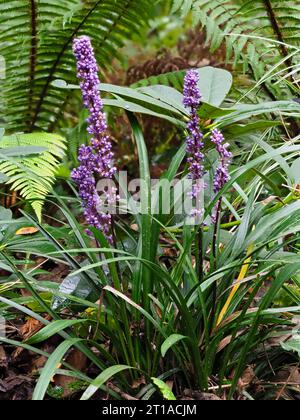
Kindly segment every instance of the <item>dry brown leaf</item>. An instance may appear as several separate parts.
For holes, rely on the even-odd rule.
[[[300,184],[298,184],[295,186],[294,193],[297,197],[300,197]]]
[[[238,384],[238,388],[240,392],[249,387],[249,385],[253,383],[257,378],[254,371],[254,365],[253,367],[252,365],[247,367],[242,376],[242,377],[239,378]],[[229,376],[230,379],[233,379],[235,375],[236,372],[234,368],[233,370]]]
[[[287,386],[291,386],[300,390],[300,373],[299,364],[296,366],[290,366],[287,368],[283,369],[277,374],[276,379],[277,379],[276,384],[278,385],[282,385],[281,389],[278,391],[277,395],[276,400],[280,400],[282,398],[287,399],[291,399],[288,392],[286,392]]]
[[[4,350],[3,346],[0,346],[0,369],[7,369],[8,366],[8,362],[5,350]]]
[[[154,304],[154,307],[157,314],[160,319],[162,319],[162,312],[160,308],[158,308],[160,307]]]
[[[166,248],[163,248],[163,253],[165,257],[172,258],[177,257],[178,253],[176,249],[172,248],[168,248],[170,247]]]
[[[168,380],[167,382],[166,380],[166,384],[172,391],[173,389],[174,381],[170,380]]]
[[[109,383],[108,381],[107,386],[122,397],[122,399],[129,401],[137,401],[138,399],[132,396],[127,393],[124,392],[117,387],[117,386],[110,382]]]
[[[300,385],[300,369],[296,367],[296,368],[292,366],[287,368],[283,369],[277,374],[275,378],[272,382],[277,383],[287,383],[288,386],[290,384],[298,386],[296,385]]]
[[[133,382],[131,388],[133,389],[137,389],[142,385],[146,385],[146,381],[144,376],[141,376],[141,377]]]
[[[44,356],[36,356],[31,362],[31,373],[35,373],[39,370],[43,368],[46,363],[48,359],[48,357]],[[52,354],[56,347],[57,346],[49,341],[45,341],[41,347],[41,351],[42,349],[45,353]]]
[[[278,200],[278,197],[276,196],[270,196],[261,202],[263,203],[261,204],[267,205],[276,200]]]
[[[219,344],[217,351],[217,353],[221,352],[222,350],[230,344],[232,339],[232,335],[225,337]],[[241,335],[241,333],[242,335],[244,331],[244,330],[237,333],[237,337]]]
[[[132,230],[138,232],[139,230],[139,228],[137,224],[133,224],[130,226]]]
[[[20,329],[19,331],[25,341],[41,330],[44,326],[41,322],[36,320],[32,318],[29,318],[26,322]],[[19,356],[24,350],[24,348],[20,347],[19,347],[13,352],[12,357],[13,359],[17,359]],[[48,316],[46,316],[45,319],[49,320],[52,319]]]
[[[1,392],[5,392],[13,390],[15,388],[24,384],[32,381],[32,379],[24,375],[16,375],[12,373],[4,380],[0,380],[1,386],[1,388],[4,390]]]
[[[28,339],[41,330],[44,326],[44,324],[37,320],[32,318],[29,318],[25,324],[20,328],[20,332],[24,340],[26,340]],[[49,321],[51,319],[48,315],[44,318]]]
[[[55,268],[45,274],[39,276],[39,280],[42,281],[52,281],[57,283],[61,283],[64,278],[68,275],[70,270],[69,269],[65,264],[57,264]]]
[[[35,373],[44,367],[48,359],[46,356],[39,356],[39,357],[35,359],[32,363],[31,368],[31,373]]]
[[[70,353],[66,359],[66,363],[72,366],[79,371],[84,372],[87,366],[87,359],[85,355],[77,349],[73,349]],[[63,388],[64,392],[63,394],[63,398],[67,398],[71,396],[75,391],[71,389],[71,385],[77,380],[71,377],[62,375],[56,375],[53,381],[56,386]]]
[[[209,400],[221,401],[223,400],[216,395],[212,393],[204,393],[200,391],[196,391],[188,389],[185,389],[183,393],[183,396],[186,397],[181,399],[202,400],[200,401]]]
[[[256,377],[254,370],[254,366],[248,366],[240,379],[241,387],[244,388],[248,387],[251,383],[252,384]]]

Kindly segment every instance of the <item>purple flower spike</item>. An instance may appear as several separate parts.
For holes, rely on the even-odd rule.
[[[216,171],[214,179],[214,192],[217,194],[225,185],[230,179],[229,171],[228,170],[229,166],[232,156],[231,152],[228,150],[229,144],[225,142],[224,136],[218,129],[214,129],[211,136],[211,140],[215,145],[218,152],[220,156],[221,161]]]
[[[186,74],[184,82],[184,96],[183,103],[186,108],[189,109],[190,115],[190,120],[187,125],[187,129],[189,133],[187,140],[187,148],[189,168],[189,176],[195,183],[192,190],[192,198],[197,198],[201,189],[200,182],[204,174],[204,167],[203,165],[204,155],[202,151],[204,147],[203,139],[203,135],[200,129],[200,119],[197,114],[201,101],[201,94],[199,88],[198,89],[199,74],[197,70],[189,70]]]
[[[79,195],[82,200],[86,222],[90,225],[102,231],[109,241],[112,242],[111,231],[112,218],[110,214],[103,212],[103,203],[97,192],[97,179],[112,179],[116,171],[112,164],[113,156],[111,143],[107,131],[107,124],[106,117],[103,111],[103,103],[100,96],[99,89],[100,82],[98,74],[98,67],[90,39],[86,35],[74,40],[73,47],[73,51],[77,61],[77,76],[80,81],[80,86],[82,93],[84,106],[88,109],[89,113],[88,124],[88,131],[92,136],[91,141],[89,146],[82,145],[79,150],[78,159],[81,165],[72,171],[72,179],[77,184],[79,191]],[[106,199],[110,202],[114,199],[108,195]]]

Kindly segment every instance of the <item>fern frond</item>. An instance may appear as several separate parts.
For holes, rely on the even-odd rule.
[[[158,75],[151,76],[148,78],[140,80],[137,82],[131,85],[132,88],[136,88],[148,86],[159,85],[164,85],[172,87],[179,91],[182,91],[183,87],[183,82],[186,71],[187,70],[179,70],[177,71],[165,73]]]
[[[13,0],[9,2],[0,0],[0,53],[6,61],[6,79],[0,82],[0,104],[3,111],[7,129],[14,131],[30,132],[40,130],[48,130],[56,121],[66,100],[65,93],[51,85],[54,79],[63,79],[70,83],[75,83],[75,64],[72,52],[72,41],[74,37],[84,34],[89,35],[93,40],[99,64],[103,67],[111,64],[112,60],[121,57],[121,49],[125,41],[138,34],[142,27],[152,15],[154,2],[147,0],[68,0],[61,1],[55,0]]]
[[[10,186],[11,190],[18,191],[23,198],[29,201],[37,216],[40,220],[44,200],[52,188],[55,178],[55,174],[66,149],[65,140],[61,137],[54,134],[36,133],[30,134],[23,134],[8,136],[4,136],[0,142],[0,173],[5,175],[8,179],[6,183]],[[30,156],[15,156],[11,159],[4,155],[2,156],[1,151],[5,152],[7,148],[17,148],[36,147],[46,149],[42,153]]]
[[[192,12],[194,24],[199,25],[206,30],[207,41],[213,52],[223,43],[225,43],[228,61],[232,59],[235,65],[242,63],[246,72],[251,67],[255,74],[256,78],[261,78],[271,66],[275,64],[283,58],[287,68],[294,66],[299,62],[300,50],[300,39],[299,35],[300,19],[300,0],[289,1],[275,0],[192,0],[173,0],[174,10],[186,14],[187,7]],[[299,47],[293,58],[289,57],[293,47]]]

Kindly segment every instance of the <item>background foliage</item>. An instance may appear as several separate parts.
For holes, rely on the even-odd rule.
[[[157,1],[137,0],[33,1],[14,0],[10,2],[0,1],[0,54],[6,58],[6,79],[0,80],[1,122],[0,156],[1,190],[0,225],[0,313],[12,327],[1,341],[1,346],[17,366],[38,365],[34,376],[27,372],[35,384],[29,388],[27,397],[36,400],[47,398],[126,398],[149,399],[202,398],[205,391],[224,399],[295,399],[299,397],[296,378],[299,373],[299,319],[300,285],[299,234],[300,230],[299,159],[299,1],[193,0]],[[80,201],[68,175],[77,164],[77,146],[90,140],[86,132],[86,112],[82,107],[71,47],[73,38],[82,34],[89,35],[93,40],[103,83],[100,87],[106,109],[118,167],[145,181],[146,214],[121,216],[114,219],[115,244],[111,247],[100,232],[93,230],[94,241],[87,234]],[[196,228],[186,225],[176,216],[173,207],[166,216],[159,205],[156,213],[151,210],[151,177],[171,180],[187,175],[185,156],[186,124],[189,116],[182,104],[183,77],[188,67],[199,68],[202,103],[199,114],[205,139],[205,225]],[[207,139],[215,126],[223,131],[234,157],[230,167],[231,180],[216,197],[213,191],[213,179],[218,157]],[[216,226],[210,216],[215,205],[222,196],[221,220]],[[7,371],[0,366],[0,374],[5,382]],[[25,350],[15,353],[15,347]]]

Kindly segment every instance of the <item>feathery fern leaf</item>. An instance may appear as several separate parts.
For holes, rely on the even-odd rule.
[[[293,67],[299,61],[300,49],[300,38],[299,34],[300,24],[300,0],[288,1],[274,0],[173,0],[173,10],[184,15],[191,10],[193,15],[195,25],[199,24],[206,30],[208,42],[211,46],[212,51],[216,50],[225,41],[228,61],[233,57],[235,64],[242,62],[245,70],[250,66],[257,80],[263,76],[270,65],[276,64],[283,59],[286,68]],[[269,44],[265,38],[272,40]]]
[[[40,219],[44,199],[52,189],[55,178],[55,174],[60,161],[64,155],[64,151],[66,148],[64,139],[58,135],[42,133],[33,133],[29,134],[22,134],[3,137],[0,142],[0,174],[4,174],[8,179],[6,182],[13,191],[19,191],[21,196],[25,199],[29,201],[37,216]],[[22,154],[22,150],[30,147],[38,151],[41,147],[45,150],[38,154],[29,156]],[[14,154],[14,158],[10,158],[5,153],[6,149],[16,148],[20,150],[20,155],[19,157]]]
[[[137,82],[131,85],[132,88],[137,88],[146,86],[159,85],[164,85],[174,87],[176,90],[181,91],[183,87],[183,82],[186,71],[187,70],[180,70],[178,71],[177,71],[165,73],[158,75],[151,76],[148,78],[140,80]]]
[[[57,0],[13,0],[9,2],[0,0],[0,54],[6,60],[6,79],[0,82],[0,98],[2,113],[7,130],[28,132],[53,129],[68,98],[65,93],[51,85],[54,79],[63,79],[70,83],[74,82],[75,72],[75,62],[72,53],[72,41],[74,37],[84,34],[92,37],[100,67],[110,64],[114,58],[120,57],[120,50],[126,40],[137,34],[152,14],[154,2],[146,0],[66,0],[62,2]]]

